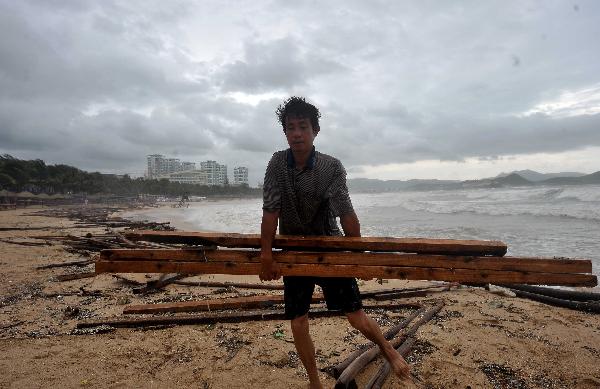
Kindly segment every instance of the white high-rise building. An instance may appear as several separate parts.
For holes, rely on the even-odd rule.
[[[146,179],[156,179],[160,175],[161,175],[164,158],[164,156],[159,154],[147,155],[147,166]]]
[[[237,186],[240,185],[248,185],[248,168],[246,167],[241,166],[239,167],[235,167],[233,171],[233,185]]]
[[[209,160],[200,163],[201,167],[201,170],[208,172],[208,185],[227,185],[228,181],[227,166],[219,164],[215,161]]]

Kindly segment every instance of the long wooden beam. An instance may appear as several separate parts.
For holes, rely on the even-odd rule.
[[[242,297],[235,297],[212,299],[166,303],[131,305],[124,307],[123,314],[150,314],[172,312],[196,312],[237,309],[248,309],[265,308],[284,303],[284,294],[279,294],[275,295],[262,295]],[[324,301],[324,296],[321,294],[312,295],[311,303],[317,303]],[[397,304],[407,308],[414,308],[419,304],[411,303]],[[394,296],[385,298],[376,298],[376,300],[392,300],[398,296]],[[366,298],[378,297],[377,295],[372,296],[361,294],[361,297]]]
[[[308,264],[294,264],[286,263],[281,265],[282,275],[299,276],[346,277],[397,279],[450,281],[454,282],[508,284],[536,284],[578,286],[597,286],[597,279],[595,275],[587,274],[564,274],[539,272],[433,268],[404,266],[374,266],[352,265]],[[96,273],[166,273],[213,274],[258,275],[260,270],[260,263],[214,262],[154,261],[140,261],[136,260],[114,261],[100,259],[96,263]]]
[[[273,248],[299,249],[377,251],[459,255],[496,256],[506,255],[507,245],[499,241],[435,239],[411,238],[375,237],[305,236],[277,235],[273,243]],[[135,241],[143,240],[161,243],[201,245],[243,248],[260,248],[260,235],[256,234],[215,233],[201,232],[167,231],[134,231],[125,233],[126,238]]]
[[[156,304],[131,305],[124,308],[123,314],[149,314],[169,312],[196,312],[217,310],[236,309],[264,308],[284,303],[284,295],[263,295],[261,296],[238,297],[213,299]],[[312,297],[312,302],[319,302],[323,300],[323,295],[317,295]]]
[[[278,263],[297,264],[309,264],[399,266],[456,269],[526,271],[554,273],[592,273],[592,268],[591,260],[537,258],[533,257],[483,257],[413,254],[383,253],[331,252],[305,252],[273,251],[273,257]],[[111,249],[101,251],[101,259],[112,261],[126,261],[130,260],[139,261],[149,260],[169,262],[212,262],[258,263],[260,259],[260,252],[256,250],[233,250],[173,249]]]
[[[76,324],[76,328],[86,328],[107,325],[115,327],[130,327],[151,326],[181,324],[179,325],[199,324],[232,323],[250,321],[277,320],[285,320],[284,310],[266,310],[244,311],[208,312],[196,314],[187,314],[171,316],[132,317],[116,317],[100,319],[93,319],[80,321]],[[340,311],[331,311],[325,308],[316,308],[309,311],[309,316],[314,317],[330,317],[344,314]],[[406,308],[407,304],[378,304],[374,305],[363,305],[363,309],[393,309]],[[422,307],[422,305],[414,304],[411,307],[417,309]]]

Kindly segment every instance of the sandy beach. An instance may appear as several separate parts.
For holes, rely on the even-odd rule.
[[[32,215],[38,208],[0,211],[0,371],[0,388],[77,387],[98,388],[306,388],[306,376],[295,352],[288,323],[284,321],[247,322],[232,324],[169,326],[159,328],[107,329],[102,333],[87,333],[74,328],[79,320],[121,316],[125,305],[135,304],[263,294],[267,292],[231,288],[227,289],[170,285],[157,293],[145,295],[133,294],[132,285],[107,274],[59,283],[53,279],[60,274],[93,271],[93,266],[41,269],[37,267],[54,263],[81,260],[81,256],[67,252],[59,240],[33,239],[37,236],[103,234],[104,228],[80,228],[67,219]],[[409,357],[415,383],[404,385],[394,378],[388,379],[384,388],[599,388],[600,382],[600,315],[553,307],[524,299],[500,296],[479,288],[463,288],[402,300],[432,306],[441,301],[446,304],[438,316],[418,330],[416,347]],[[311,330],[317,351],[318,366],[323,369],[338,362],[366,340],[341,317],[311,319]],[[411,313],[410,308],[394,311],[375,310],[370,313],[385,329]],[[357,377],[358,387],[363,386],[383,362],[379,358]],[[197,276],[188,280],[239,280],[258,283],[257,277]],[[398,280],[384,283],[383,287],[413,287],[430,283]],[[376,281],[361,282],[361,290],[382,288]],[[145,282],[159,275],[129,275],[130,279]],[[335,380],[323,372],[325,386],[332,387]],[[14,242],[36,244],[30,246]]]

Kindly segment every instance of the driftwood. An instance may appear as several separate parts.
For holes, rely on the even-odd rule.
[[[224,288],[231,287],[251,289],[281,290],[285,287],[281,284],[260,284],[250,283],[228,282],[206,281],[175,281],[174,284],[181,285],[190,286],[211,287],[215,287]]]
[[[365,352],[354,360],[342,373],[338,378],[336,382],[335,388],[347,388],[357,385],[351,381],[354,381],[355,376],[371,361],[380,353],[379,347],[373,347]],[[415,323],[405,332],[400,336],[395,338],[390,342],[394,348],[398,347],[405,341],[407,337],[414,335],[420,326],[427,322],[443,308],[444,304],[441,303],[430,309]]]
[[[391,370],[391,365],[386,361],[381,367],[373,376],[369,382],[365,385],[365,389],[380,389],[383,385],[389,374]],[[408,355],[415,342],[415,337],[410,336],[396,349],[405,359]]]
[[[88,259],[86,260],[73,261],[69,262],[55,263],[45,265],[37,266],[36,269],[40,270],[45,269],[74,266],[85,266],[94,263],[94,259]]]
[[[407,252],[416,253],[465,255],[484,255],[503,256],[507,250],[506,243],[496,241],[433,239],[377,237],[346,237],[328,236],[310,237],[277,235],[273,242],[273,248],[300,249],[316,249],[320,250],[329,249]],[[131,240],[145,240],[163,243],[173,243],[197,245],[214,245],[226,247],[249,248],[260,248],[260,234],[238,234],[224,233],[149,231],[135,231],[126,233],[126,237]]]
[[[64,274],[55,276],[54,279],[59,282],[69,281],[74,280],[86,278],[91,278],[96,276],[97,274],[94,272],[83,272],[85,273]]]
[[[144,287],[135,289],[132,291],[136,294],[145,294],[153,292],[161,289],[166,286],[175,282],[181,279],[190,276],[186,274],[177,274],[167,275],[163,274],[158,280],[154,281],[150,281],[146,283]]]
[[[556,298],[569,300],[580,301],[600,301],[600,293],[597,293],[578,291],[550,288],[528,285],[512,285],[507,285],[505,286],[511,289],[516,290],[548,296]]]
[[[342,373],[355,359],[361,355],[366,351],[375,347],[374,343],[370,342],[361,346],[356,350],[349,355],[342,361],[337,364],[331,368],[332,373],[335,378],[339,378]],[[404,328],[413,320],[418,316],[425,312],[425,308],[422,308],[415,312],[414,312],[394,326],[387,330],[384,334],[385,339],[389,341],[391,339],[396,336],[398,332]]]
[[[284,304],[284,295],[278,295],[263,295],[202,300],[196,301],[189,301],[169,303],[151,304],[133,305],[125,307],[123,314],[148,314],[172,312],[195,312],[234,309],[249,309],[270,307],[276,304]],[[318,303],[324,301],[324,295],[318,294],[312,297],[312,303]],[[403,304],[393,304],[398,307],[414,308],[416,305],[413,303]],[[378,295],[369,295],[365,298],[374,298]],[[362,295],[363,299],[366,296]]]
[[[238,297],[215,299],[211,299],[196,301],[190,301],[171,303],[155,304],[133,305],[126,307],[123,311],[124,314],[149,314],[171,312],[194,312],[238,309],[246,309],[265,308],[284,303],[284,295],[262,295],[260,296]],[[317,303],[323,301],[323,295],[317,295],[312,298],[312,303]]]
[[[526,271],[485,270],[467,269],[455,269],[406,266],[333,265],[327,264],[297,264],[283,263],[281,267],[281,273],[285,276],[357,277],[366,279],[373,278],[450,281],[451,282],[499,283],[508,284],[538,284],[576,286],[597,286],[597,277],[591,274],[559,273],[553,273]],[[106,260],[102,258],[96,262],[96,273],[173,273],[208,274],[258,275],[260,271],[260,263],[219,262],[195,262],[152,260]]]
[[[440,286],[436,288],[424,288],[412,290],[402,291],[398,291],[387,293],[382,293],[372,297],[376,300],[387,300],[397,298],[422,297],[426,296],[430,293],[439,292],[444,292],[449,290],[452,288],[449,286]]]
[[[600,313],[600,301],[591,301],[587,302],[581,301],[576,301],[552,297],[534,293],[532,293],[516,289],[510,289],[517,295],[515,296],[521,297],[551,305],[561,307],[567,308],[575,310],[592,312],[596,313]]]
[[[143,326],[200,324],[229,323],[234,323],[247,321],[266,320],[285,320],[284,310],[257,310],[255,311],[231,312],[214,312],[191,315],[161,316],[137,318],[111,318],[81,321],[77,323],[77,328],[86,328],[107,325],[114,327],[138,327]],[[339,311],[330,311],[324,308],[311,310],[309,314],[312,317],[329,317],[343,314]],[[364,309],[391,309],[404,308],[405,304],[378,304],[380,305],[363,306]],[[422,307],[415,303],[414,307]]]
[[[46,246],[51,245],[48,243],[36,242],[16,241],[8,239],[0,239],[0,242],[9,244],[25,246]]]

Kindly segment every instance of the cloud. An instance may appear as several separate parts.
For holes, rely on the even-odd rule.
[[[315,8],[314,4],[261,2],[230,5],[215,1],[140,2],[0,1],[0,152],[27,158],[41,158],[53,163],[67,163],[86,169],[142,174],[146,154],[160,153],[192,161],[214,159],[232,166],[250,166],[251,183],[261,180],[266,163],[274,150],[287,147],[273,111],[286,95],[304,95],[317,104],[324,115],[316,147],[341,159],[352,174],[370,173],[379,166],[394,166],[417,161],[488,161],[507,156],[566,152],[599,145],[598,65],[600,58],[595,39],[600,33],[600,3],[578,2],[578,10],[563,2],[506,3],[500,2],[422,3],[339,1]],[[600,166],[600,159],[587,155],[590,166]]]
[[[218,75],[222,82],[223,91],[238,91],[258,93],[275,90],[285,90],[305,86],[310,79],[335,72],[343,71],[344,67],[335,61],[324,58],[314,57],[294,39],[290,37],[266,42],[246,42],[244,46],[244,59],[229,63],[224,65]]]

